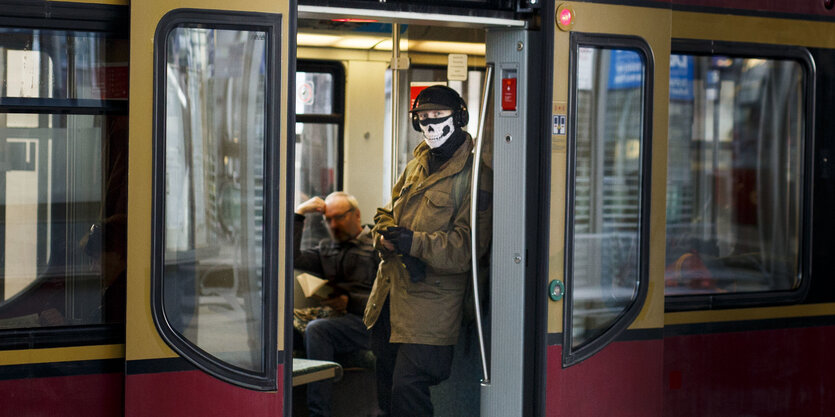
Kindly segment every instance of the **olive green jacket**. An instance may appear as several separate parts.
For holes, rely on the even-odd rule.
[[[409,162],[392,190],[391,200],[386,207],[377,209],[373,231],[374,243],[382,258],[365,312],[364,322],[369,329],[373,327],[388,296],[390,300],[391,343],[411,343],[443,346],[456,344],[461,323],[464,295],[469,282],[470,260],[470,188],[473,141],[468,134],[466,139],[449,160],[433,174],[428,174],[429,146],[422,142],[414,151],[415,158]],[[424,281],[412,282],[399,254],[387,250],[381,245],[379,231],[394,226],[406,227],[414,232],[410,254],[426,264],[426,275]]]

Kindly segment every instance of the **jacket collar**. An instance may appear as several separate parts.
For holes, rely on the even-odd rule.
[[[413,153],[417,162],[420,166],[420,177],[426,179],[419,183],[415,191],[424,189],[447,177],[454,175],[464,169],[469,162],[473,149],[473,142],[471,137],[467,132],[463,132],[466,136],[465,140],[459,147],[448,161],[437,171],[430,175],[426,175],[429,171],[428,162],[430,147],[423,141],[416,147]]]

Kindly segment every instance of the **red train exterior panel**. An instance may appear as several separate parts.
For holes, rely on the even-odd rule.
[[[128,376],[125,403],[126,417],[143,417],[176,416],[185,415],[206,417],[249,416],[282,416],[284,408],[283,403],[284,388],[283,383],[283,366],[279,364],[277,392],[260,392],[233,386],[198,370],[173,372],[138,374]]]
[[[698,416],[830,416],[835,406],[835,361],[832,357],[832,348],[835,344],[835,327],[800,328],[668,337],[664,342],[664,416]]]
[[[120,373],[83,375],[2,380],[0,384],[0,416],[78,417],[109,417],[122,415],[124,384],[124,375]]]
[[[547,353],[546,415],[550,417],[611,416],[660,416],[662,411],[663,375],[662,369],[663,341],[659,340],[615,342],[582,363],[563,369],[561,365],[562,361],[562,346],[549,346]]]

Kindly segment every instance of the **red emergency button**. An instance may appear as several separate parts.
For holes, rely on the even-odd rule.
[[[515,78],[502,78],[502,111],[516,111],[517,107],[517,97],[516,93],[517,89],[516,87],[517,83]]]

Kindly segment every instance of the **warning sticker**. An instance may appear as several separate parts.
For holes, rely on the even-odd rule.
[[[558,115],[553,115],[553,126],[552,135],[559,135],[561,136],[566,135],[566,115],[562,114]]]
[[[567,130],[567,106],[565,102],[553,102],[552,113],[552,151],[563,153],[566,151]]]

